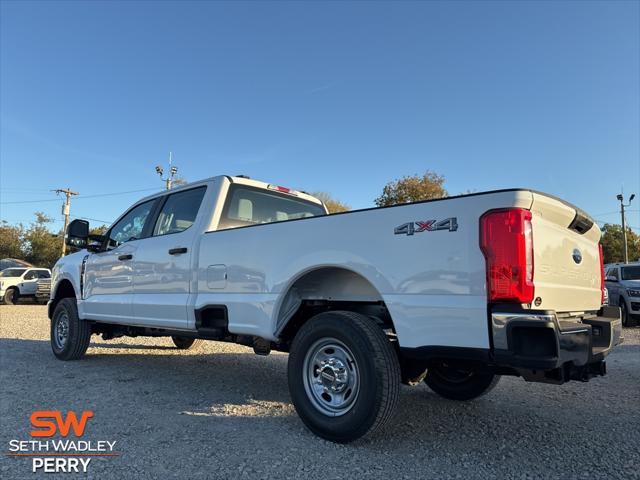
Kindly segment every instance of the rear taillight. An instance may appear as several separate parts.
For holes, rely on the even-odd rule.
[[[528,210],[519,208],[503,209],[486,212],[480,219],[480,246],[486,260],[486,268],[488,301],[493,302],[503,302],[532,303],[534,296],[533,269],[533,247],[531,219],[533,214]]]
[[[605,273],[604,268],[603,249],[602,244],[599,244],[599,251],[600,273],[600,278],[601,300],[601,304],[603,304],[605,299]]]

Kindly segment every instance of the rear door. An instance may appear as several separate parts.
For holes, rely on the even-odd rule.
[[[544,194],[534,193],[532,209],[532,225],[533,237],[535,298],[540,300],[536,303],[536,308],[554,310],[558,312],[573,312],[596,311],[601,307],[601,272],[599,246],[601,233],[599,227],[585,214],[574,207]]]
[[[133,265],[133,311],[136,323],[141,325],[168,328],[188,328],[188,314],[187,307],[193,271],[192,266],[193,250],[198,232],[195,226],[201,215],[201,205],[207,186],[201,186],[166,195],[158,209],[151,235],[140,242]]]

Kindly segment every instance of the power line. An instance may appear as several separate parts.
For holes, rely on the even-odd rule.
[[[97,219],[89,217],[79,216],[72,216],[72,218],[76,219],[80,219],[98,222],[105,224],[110,224],[113,222],[111,221]]]
[[[149,191],[157,191],[157,188],[149,188],[143,189],[126,191],[118,192],[106,193],[90,195],[77,195],[76,200],[82,199],[95,198],[101,197],[122,195],[132,193],[137,193]],[[16,201],[0,202],[0,204],[4,205],[13,204],[27,204],[47,202],[56,202],[60,200],[57,198],[55,199],[44,199],[36,200]]]

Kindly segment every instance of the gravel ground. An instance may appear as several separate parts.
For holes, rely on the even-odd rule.
[[[323,441],[307,431],[290,404],[286,378],[286,354],[257,357],[248,348],[209,341],[195,352],[176,350],[169,339],[120,339],[104,342],[96,337],[83,361],[57,362],[50,350],[46,307],[32,305],[0,306],[0,409],[2,451],[7,453],[10,439],[30,439],[29,415],[35,410],[93,410],[95,415],[89,422],[84,440],[115,440],[119,458],[92,458],[87,478],[296,478],[317,479],[360,478],[519,478],[640,478],[640,399],[640,329],[625,329],[625,342],[608,358],[608,376],[585,383],[573,382],[560,386],[527,383],[517,378],[504,378],[491,394],[469,403],[456,403],[439,398],[425,386],[403,388],[395,422],[373,437],[345,446]],[[30,459],[3,456],[0,462],[0,478],[33,478]]]

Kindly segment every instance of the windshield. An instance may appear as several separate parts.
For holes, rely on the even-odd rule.
[[[27,270],[23,268],[10,268],[3,270],[0,274],[1,277],[19,277]]]
[[[627,267],[623,267],[621,268],[622,272],[622,280],[640,280],[640,266],[629,266]]]

